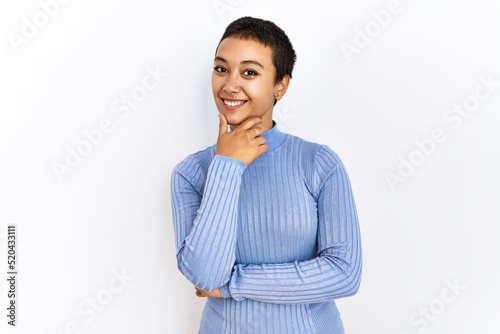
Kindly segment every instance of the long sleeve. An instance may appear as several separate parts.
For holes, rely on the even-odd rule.
[[[171,192],[178,265],[181,272],[195,285],[206,291],[218,288],[224,298],[206,298],[199,333],[299,333],[338,334],[345,333],[335,299],[354,294],[359,289],[362,265],[360,235],[356,210],[349,180],[343,164],[335,153],[326,146],[283,133],[274,126],[264,133],[268,150],[247,166],[238,160],[215,155],[215,146],[196,152],[177,165],[172,174]]]
[[[210,163],[206,177],[198,160],[192,156],[188,157],[173,170],[171,181],[171,192],[173,216],[176,241],[178,267],[185,277],[195,285],[204,290],[211,291],[223,285],[229,280],[235,261],[235,250],[239,195],[242,175],[246,165],[235,159],[216,155]]]
[[[362,262],[360,236],[357,214],[349,180],[343,165],[335,153],[326,146],[322,146],[316,156],[313,188],[315,188],[318,213],[317,257],[309,260],[277,264],[235,264],[230,281],[221,290],[226,295],[230,294],[232,298],[238,301],[249,299],[264,302],[283,304],[315,303],[348,296],[353,294],[358,290],[360,283]]]

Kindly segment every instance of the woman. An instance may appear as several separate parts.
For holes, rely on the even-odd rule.
[[[357,215],[348,177],[342,163],[334,152],[326,146],[312,143],[279,131],[272,117],[273,106],[286,94],[296,57],[295,52],[286,34],[272,22],[244,16],[228,25],[216,51],[212,81],[213,94],[220,118],[219,134],[216,144],[189,156],[174,168],[172,176],[172,203],[179,270],[195,285],[197,297],[208,297],[202,316],[199,333],[333,333],[345,333],[334,299],[349,296],[357,292],[361,275],[361,248]]]

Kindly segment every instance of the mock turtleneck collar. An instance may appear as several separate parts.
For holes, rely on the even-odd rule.
[[[266,139],[266,143],[268,147],[268,152],[272,151],[278,148],[284,141],[286,137],[286,134],[281,132],[278,128],[275,121],[273,119],[273,127],[262,134]]]

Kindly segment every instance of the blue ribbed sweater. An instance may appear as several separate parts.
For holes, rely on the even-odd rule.
[[[349,180],[343,165],[336,154],[327,146],[312,143],[282,132],[275,126],[263,133],[269,149],[248,166],[236,159],[215,155],[215,145],[189,156],[176,166],[172,174],[171,191],[178,266],[183,275],[196,286],[208,292],[219,287],[224,299],[208,297],[202,316],[199,333],[234,333],[279,334],[300,333],[334,334],[345,333],[334,299],[352,295],[358,290],[361,276],[361,246],[357,215]]]

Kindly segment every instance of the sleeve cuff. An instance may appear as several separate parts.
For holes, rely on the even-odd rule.
[[[231,295],[229,289],[229,282],[223,286],[219,288],[219,291],[223,297],[224,298],[231,298]]]
[[[239,166],[242,170],[246,169],[247,165],[240,160],[233,158],[225,156],[219,155],[215,155],[214,158],[215,159],[225,163],[232,164]]]

